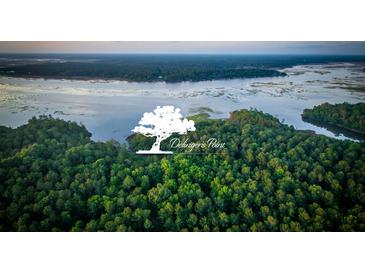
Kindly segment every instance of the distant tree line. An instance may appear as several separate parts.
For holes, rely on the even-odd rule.
[[[244,55],[226,54],[218,55],[196,54],[183,54],[177,55],[167,54],[54,54],[0,54],[0,75],[19,77],[34,77],[76,79],[113,79],[140,82],[147,82],[164,81],[170,83],[185,81],[197,81],[223,79],[285,76],[286,74],[277,70],[297,65],[316,64],[323,64],[331,62],[365,62],[365,56],[300,55]]]
[[[122,80],[134,82],[149,82],[164,81],[170,83],[185,81],[200,81],[222,79],[268,77],[285,76],[286,74],[273,69],[257,68],[235,68],[227,67],[217,64],[211,64],[207,66],[198,65],[193,67],[182,64],[162,64],[152,65],[136,63],[119,63],[93,62],[89,63],[85,62],[76,62],[54,63],[49,63],[31,64],[0,68],[0,74],[9,76],[28,77],[60,78],[73,79],[107,79]]]

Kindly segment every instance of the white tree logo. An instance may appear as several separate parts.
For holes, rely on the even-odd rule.
[[[165,106],[161,107],[159,106],[152,112],[146,112],[143,116],[139,122],[139,126],[137,126],[131,131],[133,132],[142,134],[147,137],[156,137],[156,141],[152,146],[150,150],[139,150],[136,154],[172,154],[172,151],[161,151],[160,146],[161,142],[169,137],[174,133],[185,134],[189,131],[195,131],[195,125],[194,121],[183,118],[179,108],[175,108],[172,106]]]

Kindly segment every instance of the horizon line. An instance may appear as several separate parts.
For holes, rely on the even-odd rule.
[[[233,52],[234,53],[226,52],[0,52],[0,55],[35,54],[34,55],[38,54],[42,55],[43,54],[58,54],[73,55],[77,54],[84,55],[97,55],[95,54],[104,55],[269,55],[304,56],[361,56],[365,56],[365,54],[355,53],[255,53]]]

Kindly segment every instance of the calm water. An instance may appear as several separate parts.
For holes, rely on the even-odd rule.
[[[340,64],[298,66],[282,70],[289,74],[286,77],[246,79],[194,82],[186,82],[173,84],[159,83],[131,83],[119,81],[90,81],[27,79],[0,77],[0,124],[15,127],[26,123],[29,118],[43,114],[83,123],[92,134],[94,140],[103,140],[113,139],[123,142],[140,119],[144,112],[151,111],[158,105],[173,105],[182,109],[183,114],[187,115],[197,112],[203,107],[208,107],[213,110],[212,117],[228,117],[230,111],[246,108],[255,108],[271,114],[298,129],[309,129],[321,134],[340,139],[347,139],[341,135],[337,136],[328,130],[303,122],[301,118],[301,114],[304,108],[310,108],[323,102],[338,103],[347,102],[352,103],[365,102],[365,92],[354,91],[354,87],[365,89],[365,74],[362,70],[363,66],[347,63]]]

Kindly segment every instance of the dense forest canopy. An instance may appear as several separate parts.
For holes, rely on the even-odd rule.
[[[85,127],[69,122],[44,116],[32,119],[25,125],[16,129],[0,127],[0,231],[365,231],[365,200],[365,143],[338,140],[296,130],[279,122],[276,118],[258,111],[241,110],[233,112],[228,120],[207,119],[203,116],[195,116],[197,130],[186,135],[192,142],[212,137],[226,143],[226,147],[217,153],[193,154],[176,153],[169,156],[143,156],[134,154],[134,149],[148,148],[151,141],[140,135],[134,135],[129,138],[129,148],[114,141],[94,143]],[[208,152],[201,148],[197,152]]]
[[[123,55],[107,54],[101,55],[93,54],[53,54],[33,55],[29,54],[17,55],[6,54],[8,55],[0,55],[0,75],[20,77],[35,77],[81,79],[114,79],[141,82],[163,81],[168,82],[213,80],[218,79],[247,78],[264,77],[285,76],[285,74],[276,70],[301,64],[309,64],[333,62],[350,62],[365,61],[365,56],[326,56],[314,55],[310,56],[292,55],[189,55]]]
[[[350,104],[346,102],[345,103],[332,105],[334,104],[324,103],[316,106],[312,109],[305,109],[302,116],[304,120],[309,121],[313,123],[319,123],[326,124],[331,126],[335,126],[340,129],[349,130],[361,134],[365,137],[365,103]]]

